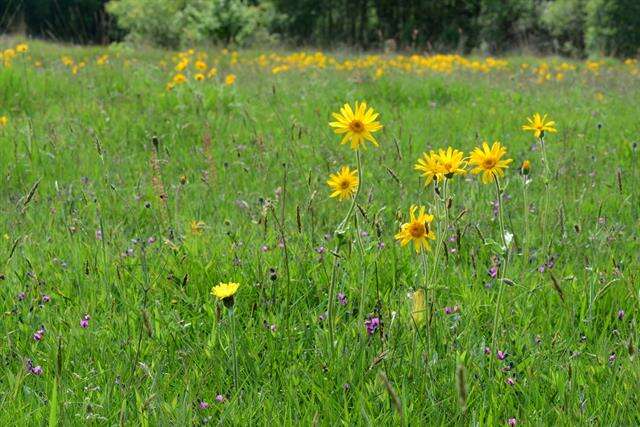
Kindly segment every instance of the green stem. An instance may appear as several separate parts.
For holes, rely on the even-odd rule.
[[[234,388],[237,392],[238,384],[238,374],[237,351],[237,347],[236,326],[236,322],[234,314],[234,309],[230,307],[229,312],[229,317],[231,318],[232,328],[232,344],[233,360],[234,382]]]
[[[499,318],[502,297],[504,288],[504,280],[509,259],[509,249],[506,241],[504,229],[503,206],[502,208],[501,192],[498,178],[494,173],[494,181],[496,186],[496,190],[499,210],[499,218],[500,230],[505,253],[503,256],[503,264],[500,269],[500,278],[498,282],[499,289],[495,308],[492,332],[492,350],[496,350],[497,340],[497,329],[498,331],[500,316]]]
[[[360,193],[362,185],[362,167],[360,153],[357,149],[356,154],[358,177],[358,185],[350,207],[346,215],[336,229],[335,232],[337,239],[333,254],[334,258],[332,268],[331,279],[329,288],[328,303],[328,313],[329,330],[330,348],[333,353],[334,346],[334,319],[335,315],[334,311],[335,303],[335,287],[337,276],[338,254],[341,243],[342,235],[345,231],[344,229],[354,211],[358,196]]]
[[[529,211],[527,195],[527,175],[523,175],[523,205],[524,229],[523,254],[524,260],[523,258],[525,268],[524,268],[523,272],[526,272],[529,260],[529,228],[528,217]]]

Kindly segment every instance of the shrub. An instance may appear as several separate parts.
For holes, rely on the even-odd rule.
[[[561,53],[575,56],[581,54],[584,50],[584,40],[586,15],[585,6],[586,0],[555,0],[547,3],[543,10],[541,18],[542,24],[552,37],[555,50]]]
[[[588,51],[593,54],[615,55],[627,57],[639,55],[640,46],[640,1],[636,0],[588,0],[586,7],[586,23],[587,27],[585,39]]]

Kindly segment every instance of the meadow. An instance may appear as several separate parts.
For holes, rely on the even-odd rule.
[[[560,425],[632,425],[640,423],[638,358],[640,173],[638,160],[640,137],[640,65],[634,60],[571,60],[522,56],[500,58],[273,51],[192,50],[173,52],[126,47],[77,47],[3,38],[0,62],[0,305],[0,425]],[[511,162],[484,174],[488,156],[473,149],[499,140]],[[441,170],[448,146],[464,152],[455,173]],[[542,134],[522,129],[537,112],[554,124]],[[367,102],[359,125],[374,130],[358,135],[345,103],[353,109]],[[326,183],[346,165],[349,176],[333,177],[334,189]],[[426,152],[424,171],[414,168]],[[220,283],[239,284],[213,290]]]

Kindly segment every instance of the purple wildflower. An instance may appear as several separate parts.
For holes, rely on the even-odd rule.
[[[32,367],[30,370],[31,373],[37,376],[39,376],[43,374],[43,370],[41,366],[39,365]]]
[[[208,408],[209,406],[209,404],[205,401],[200,401],[199,404],[199,409],[203,410]]]
[[[23,301],[26,297],[26,293],[24,292],[19,292],[17,297],[19,301]]]
[[[612,352],[608,359],[610,363],[614,363],[616,361],[617,357],[615,352]]]
[[[379,327],[380,325],[380,319],[377,317],[373,317],[366,320],[365,321],[365,325],[367,332],[369,335],[373,335]]]
[[[491,354],[491,349],[489,347],[485,346],[484,350],[484,354],[487,355]]]
[[[510,377],[506,379],[506,384],[510,386],[516,385],[515,384],[515,380],[512,378]]]
[[[622,320],[623,319],[625,314],[624,310],[620,309],[617,314],[617,316],[618,320]]]
[[[88,314],[82,318],[80,322],[80,326],[85,329],[89,327],[89,323],[90,317]]]
[[[226,401],[226,399],[223,395],[219,394],[217,394],[215,399],[218,403],[222,403]]]
[[[345,305],[347,304],[347,300],[346,296],[343,292],[339,292],[337,295],[337,298],[339,302],[341,305]]]
[[[498,269],[496,265],[493,265],[488,271],[489,276],[492,278],[496,278],[498,274]]]
[[[498,349],[496,355],[499,360],[504,360],[506,357],[506,353]]]
[[[41,299],[43,303],[47,303],[51,301],[51,297],[49,295],[45,294],[46,295],[43,295]]]
[[[515,417],[514,419],[513,417],[508,419],[507,424],[511,427],[515,427],[517,425],[517,421]]]

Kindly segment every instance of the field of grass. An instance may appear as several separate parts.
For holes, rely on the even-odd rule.
[[[0,425],[266,425],[632,425],[640,423],[640,371],[637,361],[640,270],[639,214],[640,68],[635,61],[566,62],[556,58],[513,57],[500,60],[451,57],[367,56],[214,51],[175,53],[125,48],[82,48],[32,42],[26,52],[5,52],[19,42],[1,38],[0,85],[0,259]],[[501,234],[496,187],[469,173],[448,178],[445,203],[443,184],[427,186],[414,165],[423,152],[451,146],[468,154],[483,141],[501,141],[513,161],[500,181],[506,245]],[[352,203],[332,198],[326,180],[344,165],[356,168],[356,154],[329,125],[334,111],[362,100],[378,111],[383,130],[374,133],[379,145],[360,150],[362,175],[357,203],[343,233],[334,233]],[[394,239],[414,203],[434,213],[432,251],[419,254]],[[545,134],[546,167],[539,141],[521,126],[537,111],[556,122],[557,133]],[[219,281],[240,283],[232,311],[210,294]],[[519,173],[523,160],[532,162],[528,178]]]

